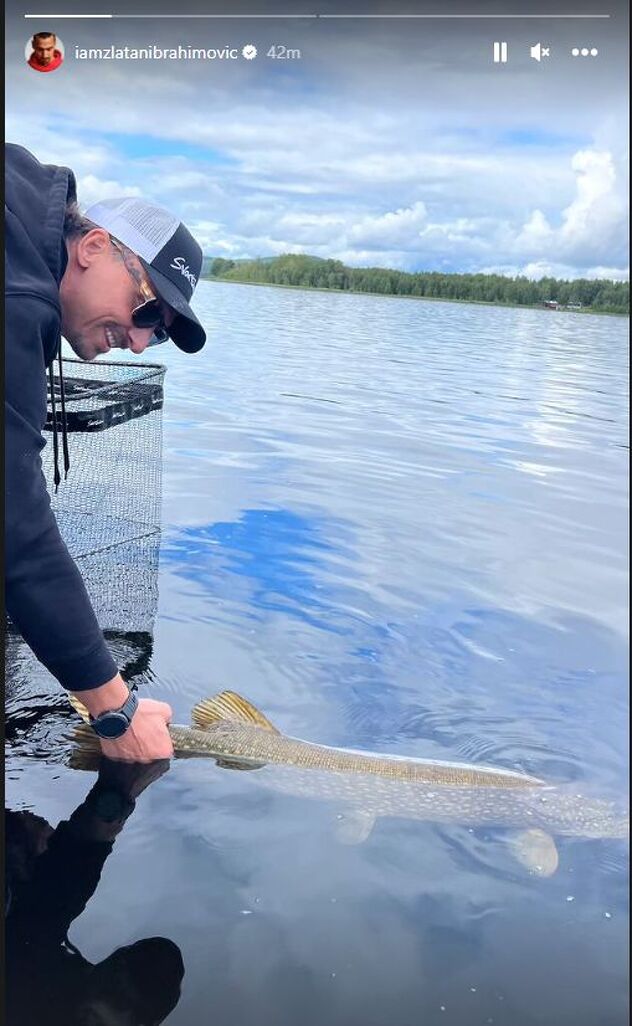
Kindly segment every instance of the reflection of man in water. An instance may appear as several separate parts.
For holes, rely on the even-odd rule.
[[[153,936],[119,948],[98,964],[89,962],[67,938],[71,923],[81,914],[97,886],[105,861],[112,850],[113,842],[133,808],[136,796],[169,765],[166,761],[143,766],[103,762],[97,783],[81,806],[53,830],[45,820],[29,812],[5,811],[5,839],[7,879],[6,942],[6,1026],[149,1026],[158,1026],[178,1003],[184,970],[179,948],[167,938]]]
[[[27,64],[35,70],[41,72],[49,72],[57,69],[63,63],[63,56],[60,50],[56,47],[57,42],[56,35],[50,32],[39,32],[34,35],[32,39],[32,52]]]

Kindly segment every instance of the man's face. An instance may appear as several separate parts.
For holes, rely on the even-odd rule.
[[[56,37],[52,35],[44,38],[34,38],[32,44],[37,63],[43,66],[49,65],[54,57],[56,42]]]
[[[109,234],[105,230],[97,228],[70,243],[68,250],[68,263],[60,287],[62,314],[62,333],[78,356],[84,360],[90,360],[115,348],[129,349],[139,355],[145,350],[153,333],[152,329],[134,327],[131,312],[145,301],[139,287],[146,276],[138,258],[127,250],[123,253],[112,245]],[[173,314],[169,307],[163,306],[165,324],[171,323]]]

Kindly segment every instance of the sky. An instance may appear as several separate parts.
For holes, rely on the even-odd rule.
[[[386,266],[400,269],[628,279],[628,113],[625,14],[611,7],[609,19],[233,18],[155,17],[227,10],[227,6],[199,0],[160,5],[140,0],[127,13],[154,12],[151,18],[25,20],[30,8],[11,3],[7,15],[6,139],[27,146],[41,161],[69,165],[77,174],[81,206],[112,195],[144,195],[172,209],[188,224],[207,255],[240,258],[304,252],[358,266]],[[498,3],[329,3],[244,4],[229,6],[232,14],[296,13],[539,13],[551,5],[526,3],[511,10]],[[76,60],[74,48],[155,46],[192,46],[216,49],[254,44],[259,52],[254,60]],[[55,30],[67,54],[60,70],[43,76],[25,66],[25,49],[32,31]],[[50,6],[51,12],[124,12],[115,2],[70,0]],[[607,11],[582,1],[556,4],[556,12]],[[508,63],[493,64],[493,41],[508,41]],[[281,43],[301,56],[272,60],[267,50]],[[529,49],[539,41],[551,54],[536,62]],[[597,48],[596,57],[572,57],[574,46]]]

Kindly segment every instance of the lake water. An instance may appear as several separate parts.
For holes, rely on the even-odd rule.
[[[167,365],[164,417],[163,525],[153,650],[136,678],[144,694],[168,700],[179,723],[198,699],[227,687],[246,695],[283,731],[308,739],[372,750],[515,767],[623,803],[627,776],[627,413],[627,319],[202,282],[196,305],[211,337],[204,352],[192,358],[166,347],[150,352]],[[266,790],[256,772],[235,772],[196,759],[179,762],[143,793],[106,861],[96,890],[70,928],[70,940],[92,964],[140,938],[163,936],[180,947],[185,971],[180,999],[167,1020],[173,1026],[324,1026],[618,1026],[626,1021],[628,853],[625,841],[556,837],[561,866],[548,880],[531,875],[513,858],[503,830],[383,819],[361,845],[341,845],[336,833],[345,811],[335,800],[309,801]],[[7,808],[31,811],[55,827],[79,806],[96,778],[65,768],[62,735],[69,721],[55,683],[13,642],[8,723]]]

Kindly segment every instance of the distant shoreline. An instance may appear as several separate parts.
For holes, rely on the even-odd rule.
[[[565,307],[553,308],[548,308],[541,304],[529,304],[484,300],[408,295],[328,287],[301,285],[295,285],[228,278],[208,276],[202,276],[200,280],[213,283],[234,284],[298,291],[333,293],[340,295],[370,296],[390,300],[399,299],[426,302],[450,303],[464,305],[480,305],[504,308],[545,311],[552,314],[557,313],[629,318],[629,313],[610,311],[594,310],[590,307],[583,307],[579,309],[569,309]]]

